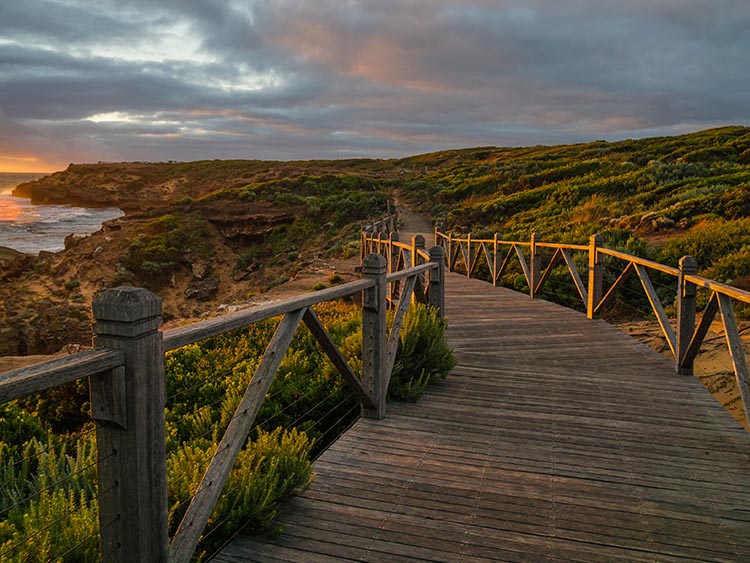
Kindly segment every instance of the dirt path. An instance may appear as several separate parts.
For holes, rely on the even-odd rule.
[[[394,192],[393,197],[394,203],[398,211],[401,224],[399,234],[402,241],[411,240],[412,235],[419,234],[424,236],[428,247],[432,245],[434,229],[431,220],[427,217],[411,210],[405,202],[399,199],[398,192]]]

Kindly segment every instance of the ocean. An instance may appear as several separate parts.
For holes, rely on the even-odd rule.
[[[0,173],[0,246],[7,247],[26,253],[38,254],[41,250],[55,252],[64,249],[64,238],[71,234],[87,234],[97,231],[103,222],[123,215],[122,211],[116,208],[84,208],[66,205],[32,205],[29,200],[11,196],[12,189],[18,184],[42,177],[45,174]]]

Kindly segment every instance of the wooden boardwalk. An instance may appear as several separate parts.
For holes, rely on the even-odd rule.
[[[316,480],[308,491],[287,503],[279,519],[285,529],[278,538],[239,536],[213,560],[218,563],[261,562],[327,562],[359,561],[397,563],[429,562],[546,561],[621,562],[750,561],[750,438],[693,377],[674,375],[671,362],[602,321],[589,321],[580,313],[481,282],[447,274],[446,293],[449,340],[460,360],[450,378],[431,388],[418,404],[391,404],[384,421],[361,420],[316,462]]]

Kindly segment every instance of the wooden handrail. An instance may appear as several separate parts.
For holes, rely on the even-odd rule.
[[[750,292],[725,284],[718,282],[696,275],[685,275],[685,280],[702,288],[710,290],[718,294],[727,296],[744,303],[750,303]]]
[[[110,371],[124,365],[124,355],[121,351],[100,349],[81,352],[77,354],[51,360],[27,367],[0,373],[0,404],[44,391],[51,388],[60,386],[92,375]]]
[[[633,274],[637,276],[674,358],[676,372],[684,374],[692,374],[694,360],[707,333],[710,323],[718,313],[724,328],[747,425],[750,430],[750,369],[745,357],[731,303],[732,299],[744,303],[750,303],[750,292],[696,275],[697,266],[691,257],[683,257],[678,268],[603,247],[600,235],[591,236],[589,245],[543,242],[533,233],[530,242],[504,240],[497,234],[491,239],[476,239],[469,233],[464,237],[456,237],[437,228],[435,232],[435,243],[445,248],[447,266],[451,271],[462,261],[467,277],[476,271],[479,261],[483,259],[487,266],[492,283],[496,285],[512,258],[517,257],[532,298],[538,295],[555,267],[564,263],[586,308],[588,318],[594,318],[615,295],[626,279]],[[672,325],[651,280],[650,269],[676,278],[677,288],[677,310],[676,329]],[[602,256],[623,261],[627,265],[605,292]],[[697,287],[711,291],[711,297],[700,321],[696,327],[695,293]],[[586,284],[571,256],[571,251],[584,252],[588,254],[588,279]],[[541,268],[540,248],[554,250],[544,269]],[[530,248],[528,260],[521,248]],[[508,252],[500,252],[500,248],[510,246]]]
[[[264,320],[317,304],[357,294],[373,286],[373,281],[363,279],[307,294],[300,295],[277,302],[262,305],[242,310],[229,314],[164,331],[164,350],[168,351],[234,330]]]
[[[679,277],[679,269],[672,267],[653,261],[622,252],[609,249],[600,246],[597,250],[598,253],[610,256],[635,264],[667,274],[675,277]]]

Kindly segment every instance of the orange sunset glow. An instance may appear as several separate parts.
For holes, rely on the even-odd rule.
[[[0,155],[0,173],[47,173],[64,168],[66,166],[59,163],[54,163],[35,156],[16,156]]]
[[[17,204],[10,201],[4,200],[0,205],[0,222],[12,222],[18,220],[21,214],[21,207]]]

